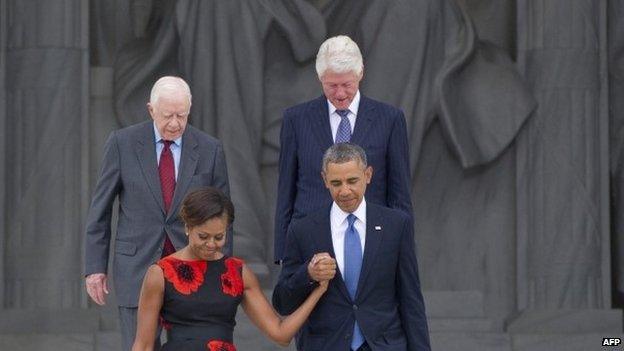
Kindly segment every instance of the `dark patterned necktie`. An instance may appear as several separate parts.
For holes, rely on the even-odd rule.
[[[164,146],[160,156],[160,159],[158,167],[165,211],[167,213],[169,212],[173,198],[176,184],[175,175],[175,167],[172,153],[170,147],[172,141],[162,140]],[[176,251],[166,232],[162,255],[164,257],[170,255]]]
[[[349,110],[336,110],[336,113],[342,118],[338,126],[337,132],[336,134],[335,143],[340,143],[349,142],[351,137],[351,127],[350,122],[348,118]]]

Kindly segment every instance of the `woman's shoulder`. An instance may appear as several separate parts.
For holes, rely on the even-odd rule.
[[[223,257],[223,261],[226,267],[231,268],[241,268],[245,267],[245,261],[242,259],[238,257],[234,256],[227,256],[227,255]]]

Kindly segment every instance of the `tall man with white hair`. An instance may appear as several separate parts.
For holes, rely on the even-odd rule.
[[[105,305],[105,295],[109,293],[107,274],[109,252],[111,244],[111,220],[112,208],[115,198],[119,198],[119,214],[114,249],[113,273],[115,290],[118,304],[123,350],[130,350],[135,337],[138,300],[142,280],[148,267],[161,258],[186,245],[185,228],[178,215],[179,206],[187,193],[198,187],[209,186],[217,187],[227,194],[229,190],[225,159],[221,142],[205,133],[187,124],[191,107],[191,93],[188,84],[179,77],[166,76],[161,78],[154,84],[147,107],[152,120],[147,121],[112,132],[105,145],[100,175],[95,190],[87,219],[85,245],[85,263],[86,289],[93,301],[100,305]],[[227,243],[226,251],[231,253],[232,240]]]
[[[324,94],[315,99],[287,109],[284,113],[280,137],[279,181],[275,220],[274,259],[279,263],[285,256],[287,232],[291,224],[314,210],[331,204],[332,200],[328,192],[324,190],[321,174],[321,161],[324,153],[333,143],[348,142],[360,145],[365,151],[374,174],[366,193],[367,200],[380,205],[401,210],[412,218],[412,206],[410,197],[408,144],[405,117],[400,110],[362,95],[359,90],[359,84],[363,77],[363,59],[357,44],[347,36],[338,36],[326,40],[321,46],[317,54],[316,69]]]

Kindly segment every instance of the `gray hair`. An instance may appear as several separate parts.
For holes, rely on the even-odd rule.
[[[337,143],[328,148],[324,154],[322,162],[322,168],[325,172],[329,163],[334,163],[339,164],[348,162],[353,161],[359,161],[365,169],[367,166],[367,159],[366,154],[362,147],[358,145],[352,143],[346,142],[348,143]]]
[[[318,77],[321,78],[328,69],[336,73],[343,73],[352,72],[361,77],[363,70],[363,59],[358,45],[351,39],[347,36],[342,35],[330,38],[323,42],[319,49],[316,60],[316,69]]]
[[[189,85],[182,78],[174,76],[165,76],[160,78],[159,78],[153,86],[150,95],[150,102],[152,105],[156,104],[160,96],[174,93],[183,93],[188,96],[189,102],[190,104],[192,97]]]

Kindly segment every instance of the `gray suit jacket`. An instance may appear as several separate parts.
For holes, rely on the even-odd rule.
[[[141,284],[147,268],[161,257],[165,231],[177,250],[187,244],[183,223],[178,214],[183,197],[193,189],[205,186],[214,186],[229,194],[224,152],[220,141],[189,125],[183,134],[181,156],[173,201],[169,212],[165,213],[158,172],[154,140],[153,121],[144,122],[113,132],[106,141],[100,176],[97,183],[87,219],[85,246],[85,274],[106,273],[107,269],[111,237],[111,217],[114,200],[119,196],[119,216],[114,247],[113,278],[119,306],[137,307]],[[230,233],[225,250],[231,254],[232,238]]]

